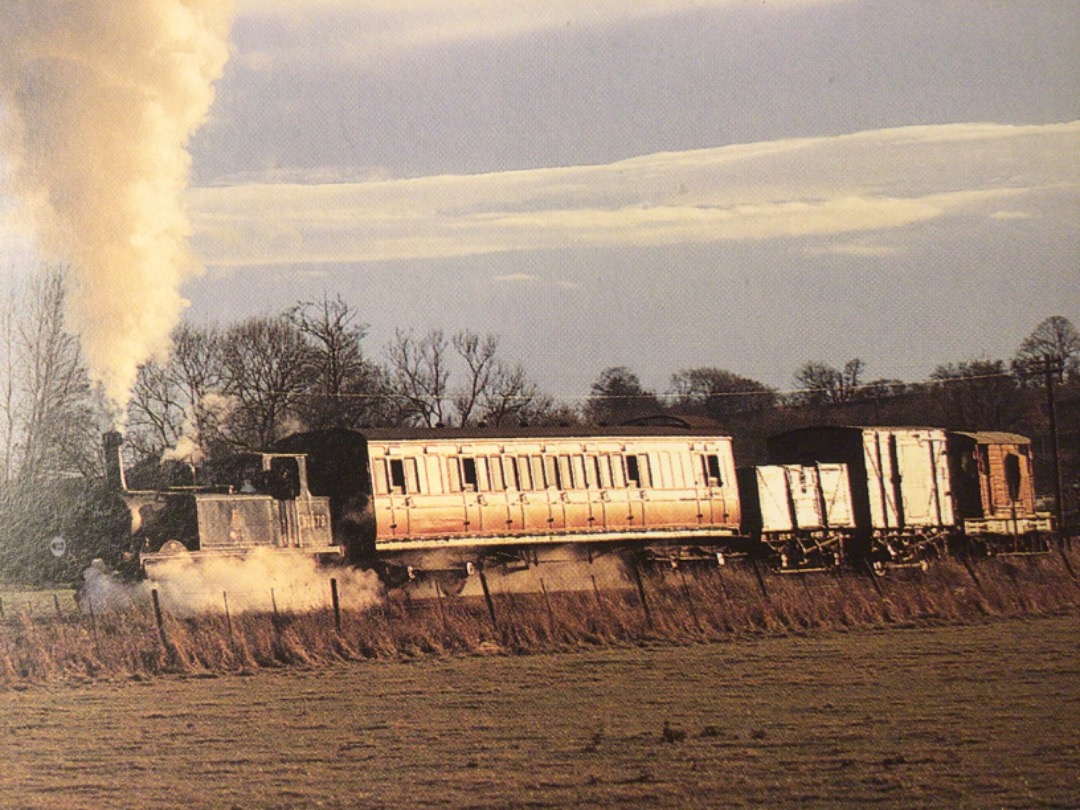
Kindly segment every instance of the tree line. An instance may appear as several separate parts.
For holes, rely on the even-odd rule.
[[[604,368],[581,400],[566,403],[544,392],[522,365],[504,357],[498,336],[465,329],[457,332],[398,330],[381,350],[368,352],[368,330],[359,309],[339,296],[323,295],[277,312],[222,325],[182,324],[173,332],[169,356],[143,364],[122,420],[90,380],[77,340],[64,323],[66,276],[61,267],[39,273],[26,290],[12,295],[0,313],[0,579],[80,566],[88,560],[55,555],[47,540],[103,525],[102,535],[125,523],[127,515],[103,505],[101,433],[123,421],[128,462],[134,471],[146,470],[145,486],[161,485],[162,460],[186,470],[247,449],[266,449],[289,434],[306,430],[389,426],[610,425],[657,413],[710,421],[734,437],[739,464],[761,463],[766,435],[810,424],[928,424],[952,429],[1013,431],[1035,437],[1040,483],[1051,488],[1046,468],[1046,384],[1057,387],[1064,476],[1070,509],[1080,495],[1080,334],[1068,319],[1055,315],[1040,322],[1009,359],[977,358],[941,364],[921,383],[869,377],[869,363],[855,357],[838,366],[815,359],[797,368],[787,392],[716,366],[674,371],[664,392],[646,388],[634,370],[624,366]],[[79,544],[84,557],[95,553],[92,542]]]

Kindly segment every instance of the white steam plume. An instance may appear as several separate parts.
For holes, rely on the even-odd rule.
[[[213,98],[213,82],[220,77],[227,59],[231,3],[227,0],[1,0],[0,5],[0,140],[23,212],[29,214],[41,252],[71,265],[70,324],[79,333],[90,372],[117,406],[125,406],[139,363],[166,350],[168,336],[184,307],[179,285],[199,269],[187,243],[191,228],[180,201],[189,177],[190,158],[186,150],[190,136],[205,120]]]
[[[148,579],[137,583],[123,583],[97,561],[85,571],[80,603],[85,612],[121,610],[150,604],[152,590],[157,589],[162,609],[179,616],[224,612],[227,600],[231,612],[269,612],[275,608],[282,612],[303,612],[329,609],[332,605],[330,577],[337,579],[341,607],[348,609],[367,609],[382,599],[382,584],[373,572],[343,567],[321,568],[312,557],[269,549],[255,549],[243,557],[194,558],[183,555],[155,564],[148,573]]]

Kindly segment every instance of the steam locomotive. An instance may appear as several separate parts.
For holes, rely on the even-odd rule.
[[[139,492],[125,487],[118,434],[106,438],[112,476],[132,512],[132,542],[143,567],[180,555],[238,555],[265,546],[375,568],[391,579],[427,570],[466,571],[479,564],[533,564],[555,549],[589,556],[630,549],[641,557],[673,564],[750,557],[788,573],[857,563],[880,574],[892,567],[920,565],[959,546],[987,553],[1027,553],[1047,550],[1052,519],[1035,509],[1030,440],[1016,434],[955,432],[923,427],[818,427],[795,430],[769,439],[767,465],[736,469],[731,437],[702,422],[665,416],[608,427],[334,429],[293,435],[268,452],[237,457],[227,483]]]

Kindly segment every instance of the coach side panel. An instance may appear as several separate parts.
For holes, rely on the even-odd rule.
[[[631,439],[599,437],[545,440],[530,438],[434,443],[422,441],[372,442],[369,447],[374,491],[374,512],[377,529],[376,547],[408,548],[425,544],[467,543],[496,544],[523,538],[532,543],[550,538],[614,540],[621,535],[657,532],[720,531],[736,533],[739,520],[739,507],[730,439],[674,437]]]

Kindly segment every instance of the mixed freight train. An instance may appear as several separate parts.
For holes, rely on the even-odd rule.
[[[226,483],[161,491],[133,491],[124,485],[118,434],[106,438],[113,476],[131,510],[134,546],[144,567],[178,555],[244,554],[259,546],[338,559],[377,569],[390,579],[425,571],[467,571],[480,564],[528,564],[557,549],[591,556],[628,548],[651,559],[673,562],[727,559],[738,554],[764,559],[780,571],[803,571],[853,563],[881,573],[890,567],[918,565],[959,545],[991,553],[1045,551],[1052,527],[1049,515],[1036,511],[1030,440],[1007,432],[953,432],[927,427],[820,427],[799,429],[770,438],[767,465],[736,469],[731,438],[710,427],[668,416],[610,427],[330,430],[294,435],[269,452],[238,457]]]

